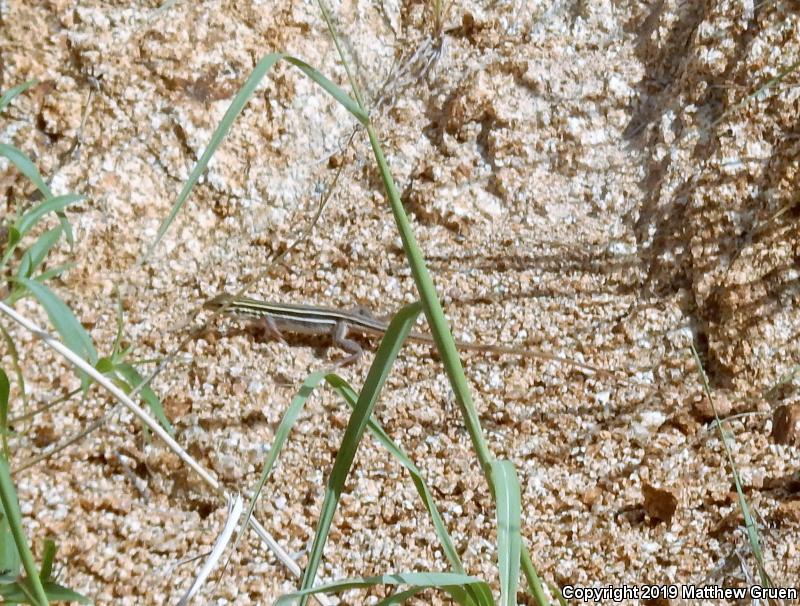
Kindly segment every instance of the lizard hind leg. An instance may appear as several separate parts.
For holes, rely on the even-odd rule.
[[[273,339],[285,345],[287,344],[282,334],[273,319],[269,316],[265,316],[256,322],[256,328],[259,333],[258,337],[264,340]]]

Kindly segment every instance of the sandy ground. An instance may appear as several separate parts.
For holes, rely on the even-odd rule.
[[[613,371],[626,382],[604,379],[554,362],[468,353],[463,358],[492,451],[516,463],[523,490],[524,536],[543,579],[556,584],[743,584],[754,574],[729,469],[689,347],[698,348],[721,414],[732,415],[730,446],[758,522],[767,568],[778,586],[797,586],[800,567],[800,486],[797,433],[775,439],[772,416],[798,414],[800,396],[792,381],[771,390],[800,360],[798,298],[798,79],[794,73],[754,100],[747,97],[795,62],[798,55],[800,19],[789,1],[513,2],[452,4],[438,32],[428,3],[349,1],[332,6],[368,98],[395,177],[458,338],[541,349]],[[127,339],[139,359],[165,356],[190,333],[192,315],[207,297],[241,288],[260,298],[348,307],[360,304],[387,315],[416,296],[363,131],[345,148],[356,122],[297,70],[282,63],[265,78],[149,264],[135,267],[235,93],[261,56],[280,49],[302,58],[341,84],[345,74],[314,3],[184,2],[158,14],[157,5],[15,1],[0,4],[0,90],[34,77],[41,82],[3,114],[1,139],[30,154],[58,194],[76,190],[88,198],[68,213],[77,237],[73,255],[64,246],[56,257],[77,263],[54,287],[72,306],[105,354],[115,336],[115,285],[122,291]],[[193,565],[175,565],[208,549],[224,517],[224,505],[125,412],[59,454],[15,476],[31,537],[57,536],[61,579],[101,604],[173,604],[191,580]],[[342,354],[315,341],[265,342],[234,321],[215,321],[154,381],[183,445],[233,491],[251,488],[284,409],[304,377]],[[495,583],[494,510],[440,365],[426,346],[408,346],[403,352],[377,408],[377,417],[425,472],[469,571]],[[365,441],[339,509],[321,570],[325,579],[447,566],[407,474],[373,440]],[[324,391],[309,401],[256,514],[290,552],[302,551],[312,536],[327,476],[348,416],[333,394]],[[233,604],[270,603],[297,583],[252,536],[238,552],[226,576],[196,603]],[[16,464],[65,439],[111,409],[109,398],[94,390],[85,402],[73,400],[41,415],[13,447]],[[41,406],[78,383],[65,364],[3,319],[21,349],[31,403]],[[340,182],[316,229],[278,264],[268,263],[301,233],[340,165]],[[30,184],[0,161],[4,212],[15,212],[31,192]],[[345,593],[343,604],[376,603],[378,591]],[[342,373],[358,385],[369,367],[367,356]],[[45,322],[38,306],[26,299],[16,308]],[[441,603],[431,592],[415,603]]]

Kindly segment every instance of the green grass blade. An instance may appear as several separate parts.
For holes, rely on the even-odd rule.
[[[169,214],[160,226],[155,239],[144,255],[144,261],[150,257],[190,195],[191,191],[208,165],[211,158],[221,144],[237,117],[251,97],[263,78],[278,60],[283,59],[298,68],[320,86],[364,124],[369,120],[367,114],[341,89],[316,70],[301,60],[281,53],[271,53],[263,57],[257,64],[245,83],[235,96],[217,128],[214,132],[208,145],[201,156],[172,206]]]
[[[498,559],[500,576],[501,596],[501,606],[517,606],[516,595],[520,569],[521,541],[520,531],[521,517],[520,487],[516,471],[512,463],[508,461],[493,461],[492,466],[492,475],[496,500],[497,521]]]
[[[0,143],[0,156],[5,156],[13,164],[33,183],[46,199],[50,199],[54,197],[49,187],[45,182],[38,170],[31,160],[20,150],[12,146]],[[70,247],[74,244],[74,240],[71,226],[62,211],[57,211],[62,228]]]
[[[24,252],[17,270],[17,277],[30,278],[35,270],[39,267],[49,252],[59,239],[63,229],[59,226],[48,231],[41,235],[33,245]]]
[[[50,580],[52,573],[52,569],[55,556],[57,549],[56,543],[52,539],[48,538],[43,541],[43,551],[40,577],[43,582]]]
[[[74,352],[85,359],[93,365],[97,362],[98,356],[90,337],[68,306],[55,295],[48,287],[33,280],[21,278],[14,280],[25,287],[39,302],[44,308],[53,326],[68,347]],[[89,389],[89,376],[80,371],[76,371],[81,380],[84,392]]]
[[[33,79],[13,87],[4,93],[0,99],[0,112],[1,114],[15,97],[32,87],[38,84],[37,79]]]
[[[365,126],[369,123],[369,116],[346,92],[309,65],[297,58],[285,55],[284,59],[297,67],[327,92]]]
[[[368,425],[370,432],[393,457],[410,473],[412,480],[423,503],[431,518],[445,555],[449,562],[454,572],[466,574],[455,547],[431,493],[419,469],[403,450],[388,436],[383,428],[374,418],[370,418]],[[346,381],[336,374],[328,378],[329,384],[337,390],[351,408],[355,408],[357,403],[358,395]]]
[[[28,401],[25,386],[24,375],[21,367],[19,363],[19,355],[14,342],[10,335],[2,324],[0,324],[0,334],[5,342],[8,350],[8,353],[11,358],[12,364],[19,388],[19,392],[23,403],[23,411],[26,415],[28,411]]]
[[[16,493],[5,458],[0,458],[0,500],[21,561],[36,600],[40,606],[45,606],[49,603],[40,579],[33,556],[27,541],[22,524],[22,519]]]
[[[259,481],[252,493],[244,519],[231,550],[231,555],[235,552],[252,516],[259,496],[270,475],[285,442],[303,407],[314,390],[327,375],[327,371],[319,371],[311,374],[307,377],[285,412],[275,433],[272,445],[266,456]]]
[[[408,600],[426,589],[422,587],[416,587],[410,589],[398,592],[386,598],[377,604],[376,606],[395,606],[399,604],[403,604]]]
[[[284,606],[294,603],[297,599],[303,600],[314,594],[321,593],[340,593],[351,589],[366,588],[378,585],[390,586],[401,585],[409,585],[420,589],[435,588],[445,590],[471,585],[482,585],[489,589],[485,582],[475,577],[456,573],[426,572],[405,572],[369,577],[348,579],[312,588],[304,589],[281,597],[276,601],[275,606]],[[479,606],[490,606],[490,604],[482,604]]]
[[[155,239],[148,249],[144,257],[145,261],[152,253],[161,240],[188,198],[190,193],[202,174],[206,169],[211,158],[224,139],[236,118],[252,95],[265,75],[282,56],[282,53],[272,53],[263,57],[254,68],[250,76],[231,102],[229,107],[213,134],[209,143],[192,171],[175,201],[167,217],[160,226]]]
[[[14,583],[20,572],[21,562],[7,518],[4,513],[4,509],[0,501],[0,586],[9,583]]]
[[[157,395],[149,385],[143,385],[139,391],[140,396],[147,404],[153,415],[170,435],[174,435],[174,429],[166,415],[161,402]],[[118,363],[113,367],[113,371],[123,380],[127,387],[126,393],[130,393],[136,387],[144,383],[144,379],[132,365],[125,363]]]
[[[10,455],[8,445],[8,422],[9,400],[10,385],[8,377],[4,370],[0,367],[0,431],[2,434],[2,447],[6,460],[10,460]]]
[[[488,484],[492,490],[491,469],[492,456],[482,432],[478,414],[473,402],[460,357],[433,282],[415,237],[373,126],[367,125],[367,131],[401,239],[430,329],[470,437]],[[538,604],[544,606],[548,604],[536,571],[526,547],[523,544],[521,564],[530,588]]]
[[[26,235],[44,215],[50,212],[57,212],[61,211],[69,205],[84,200],[84,196],[77,194],[65,194],[65,195],[54,197],[50,197],[23,215],[17,223],[16,227],[22,237]]]
[[[325,496],[312,547],[301,585],[301,589],[309,589],[314,581],[338,502],[362,436],[392,365],[420,310],[420,305],[415,303],[404,307],[395,315],[385,333],[369,371],[355,409],[349,420],[341,446],[337,455],[327,484]],[[304,596],[301,600],[301,605],[306,604],[308,597]]]
[[[691,349],[707,396],[715,416],[715,423],[729,463],[734,481],[740,507],[745,522],[746,530],[752,553],[756,561],[762,586],[771,587],[772,583],[764,566],[763,553],[761,549],[760,542],[755,521],[748,505],[733,456],[731,452],[719,417],[711,393],[709,384],[699,356],[693,344]]]
[[[0,143],[0,156],[5,156],[24,175],[32,182],[46,199],[54,197],[49,187],[45,182],[34,163],[30,160],[24,152],[10,145]]]
[[[75,602],[83,604],[91,604],[92,602],[86,597],[76,592],[51,581],[42,584],[46,597],[52,602]],[[28,593],[17,583],[0,588],[0,597],[4,598],[5,603],[25,603],[29,602],[29,598]]]

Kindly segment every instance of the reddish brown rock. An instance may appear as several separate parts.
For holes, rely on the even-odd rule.
[[[800,444],[800,404],[794,404],[778,406],[773,415],[773,420],[771,436],[776,443],[781,444]]]
[[[645,483],[642,487],[642,491],[644,499],[644,508],[651,520],[663,522],[669,524],[676,510],[678,502],[676,496],[671,492],[667,490],[657,488]]]

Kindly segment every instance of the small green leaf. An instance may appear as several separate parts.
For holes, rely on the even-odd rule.
[[[50,197],[37,206],[30,210],[21,217],[16,226],[20,234],[24,236],[47,213],[61,211],[69,205],[83,200],[84,196],[77,194],[65,194],[65,195],[54,197]]]
[[[14,280],[28,289],[44,308],[53,326],[65,343],[70,349],[93,365],[97,362],[98,356],[91,338],[72,312],[70,308],[47,287],[34,280],[21,278]],[[89,383],[88,374],[78,371],[78,375],[81,379],[84,391],[88,391]]]
[[[148,405],[152,413],[162,426],[172,435],[174,435],[174,429],[164,412],[163,407],[158,397],[149,385],[144,385],[139,391],[142,398]],[[144,382],[144,379],[132,365],[123,363],[115,366],[113,370],[128,386],[130,392]]]
[[[15,97],[32,87],[38,84],[36,78],[28,81],[11,88],[0,97],[0,113],[4,110]]]
[[[0,156],[4,156],[22,172],[37,188],[45,198],[53,198],[52,192],[45,182],[34,163],[30,160],[26,154],[15,147],[6,144],[0,143]]]
[[[24,252],[17,273],[17,277],[30,278],[34,272],[43,261],[51,249],[57,242],[61,236],[62,230],[60,226],[48,231],[41,235],[33,245]]]

